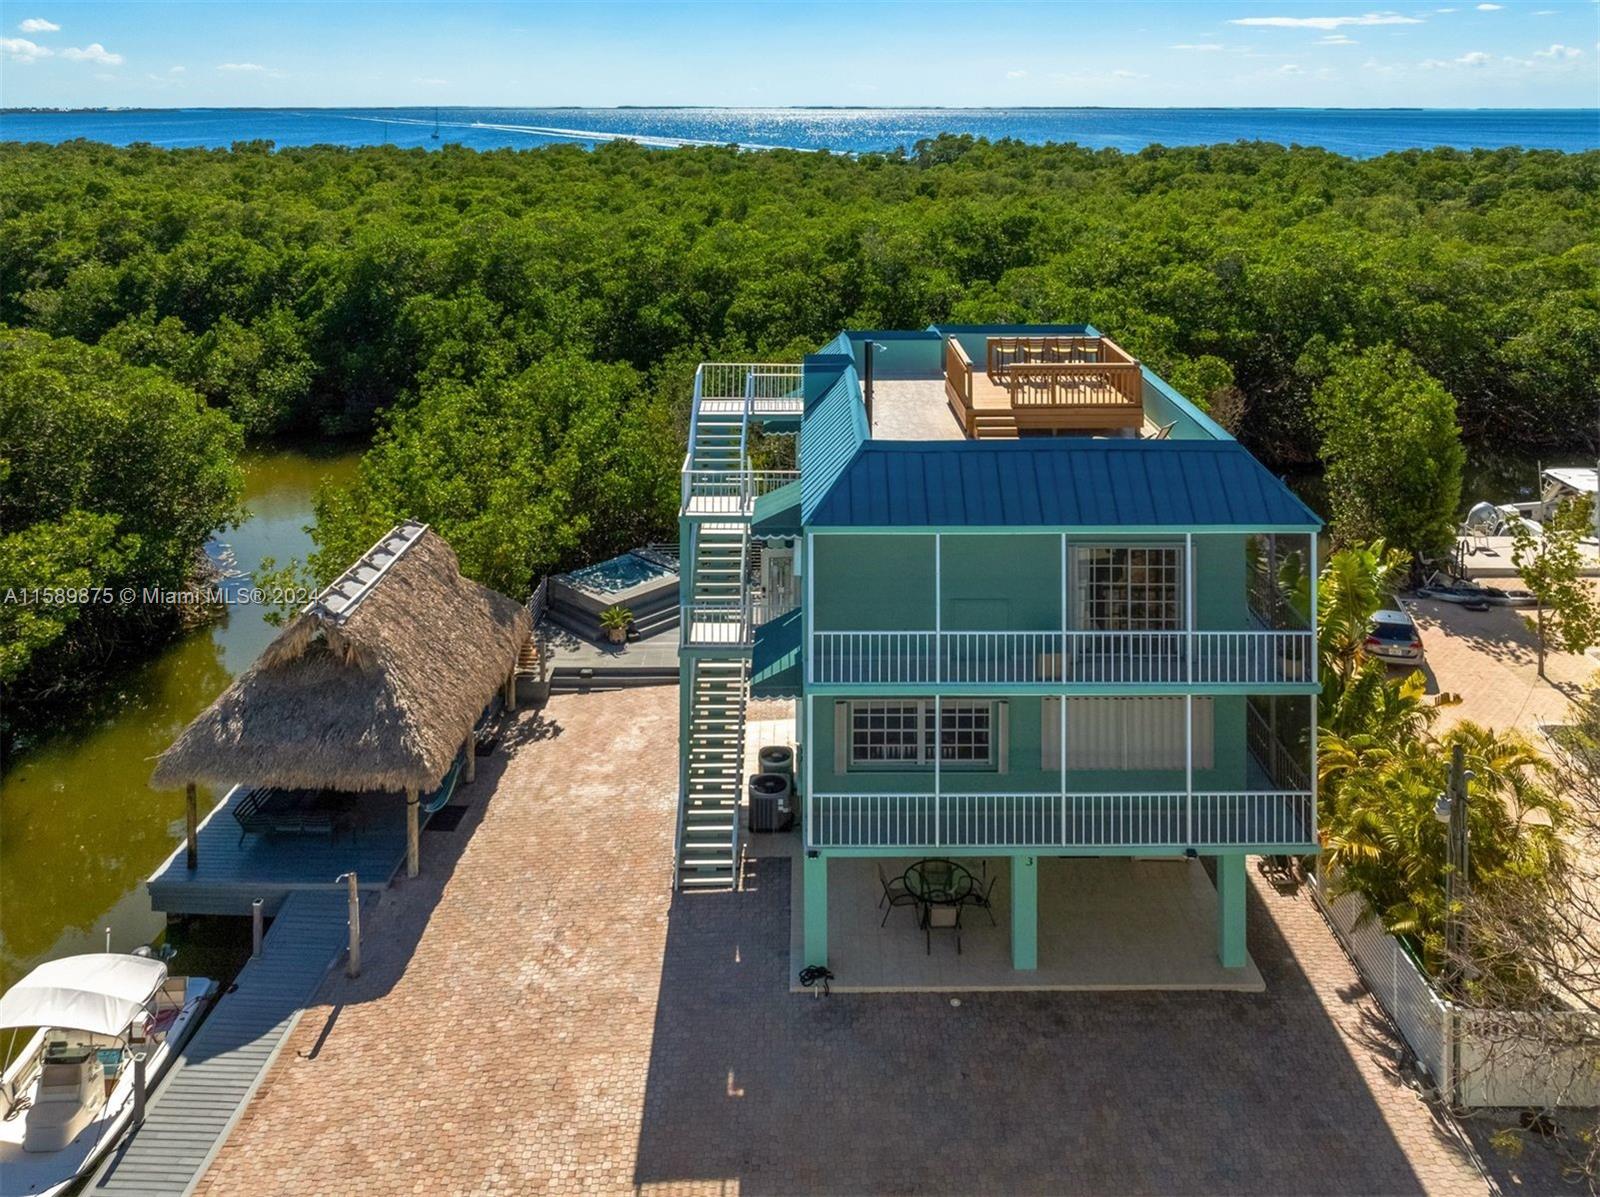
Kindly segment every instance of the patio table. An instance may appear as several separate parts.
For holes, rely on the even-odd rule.
[[[916,862],[907,868],[903,876],[905,887],[923,905],[958,905],[975,889],[975,878],[965,867],[946,859],[929,859]]]

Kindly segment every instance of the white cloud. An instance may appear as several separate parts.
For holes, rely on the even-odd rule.
[[[1327,36],[1320,39],[1317,44],[1326,45],[1346,46],[1359,44],[1356,40],[1341,34]]]
[[[18,27],[20,31],[27,33],[37,33],[56,32],[60,30],[61,26],[42,18],[28,18],[20,22]]]
[[[1149,77],[1145,74],[1125,69],[1118,69],[1111,72],[1113,78],[1122,79],[1135,79],[1145,78]]]
[[[44,57],[50,57],[52,51],[24,38],[0,38],[0,52],[13,61],[20,63],[30,63]]]
[[[1480,3],[1476,6],[1476,10],[1481,12],[1498,11],[1502,9],[1502,5],[1491,3]]]
[[[1006,73],[1006,77],[1010,79],[1020,79],[1028,77],[1028,71],[1024,69],[1018,69],[1016,70],[1011,70]]]
[[[1297,64],[1289,63],[1276,67],[1273,73],[1280,75],[1289,76],[1299,75],[1303,73],[1303,68]]]
[[[1428,59],[1418,65],[1423,69],[1429,70],[1450,69],[1461,67],[1476,68],[1485,66],[1493,60],[1493,56],[1485,52],[1473,51],[1452,60]]]
[[[177,74],[186,72],[186,67],[182,65],[175,65],[169,68],[169,73],[173,74]]]
[[[449,81],[443,78],[431,77],[423,77],[415,80],[419,85],[433,87],[447,86]]]
[[[1557,43],[1552,45],[1546,50],[1534,51],[1534,57],[1562,61],[1568,61],[1580,57],[1582,53],[1580,49]]]
[[[1540,16],[1557,15],[1558,10],[1548,9],[1544,10],[1536,10],[1532,15]]]
[[[220,71],[239,72],[263,72],[267,69],[259,64],[247,62],[243,63],[219,63],[216,69]]]
[[[1437,14],[1448,14],[1457,12],[1458,9],[1451,7],[1447,7],[1443,8],[1438,8],[1433,11]]]
[[[1352,16],[1280,17],[1253,17],[1233,19],[1228,23],[1243,26],[1294,28],[1305,28],[1328,30],[1349,26],[1405,25],[1423,23],[1422,19],[1389,12]]]
[[[1178,44],[1168,47],[1173,50],[1193,52],[1215,52],[1224,50],[1224,45],[1213,43],[1196,43],[1194,44]]]
[[[70,47],[61,51],[61,56],[67,60],[93,62],[109,66],[120,65],[123,61],[122,55],[107,51],[103,45],[97,42],[81,48]]]

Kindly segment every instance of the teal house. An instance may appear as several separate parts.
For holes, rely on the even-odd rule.
[[[1317,517],[1214,421],[1094,327],[938,326],[919,332],[846,332],[798,365],[704,364],[697,375],[690,444],[682,479],[681,790],[677,880],[684,889],[732,884],[740,851],[745,709],[752,696],[794,700],[805,963],[828,964],[830,870],[863,856],[900,870],[916,858],[981,859],[1005,879],[1011,968],[1039,968],[1040,872],[1062,857],[1204,858],[1215,889],[1215,954],[1226,970],[1245,966],[1246,856],[1315,852],[1318,832],[1314,771],[1318,680],[1314,627]]]

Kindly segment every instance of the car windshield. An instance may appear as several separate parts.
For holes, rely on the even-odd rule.
[[[1373,622],[1369,631],[1369,635],[1385,641],[1411,641],[1416,638],[1414,627],[1408,623]]]

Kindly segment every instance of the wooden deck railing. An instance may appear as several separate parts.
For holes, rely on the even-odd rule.
[[[989,339],[986,366],[990,379],[1007,390],[1014,408],[1094,406],[1103,407],[1112,401],[1109,392],[1131,407],[1142,405],[1142,381],[1140,364],[1112,341],[1102,337],[1060,336],[1056,337],[998,337]]]
[[[972,362],[956,338],[948,336],[945,340],[944,359],[944,372],[949,396],[953,402],[958,402],[963,410],[970,410],[972,406]]]

